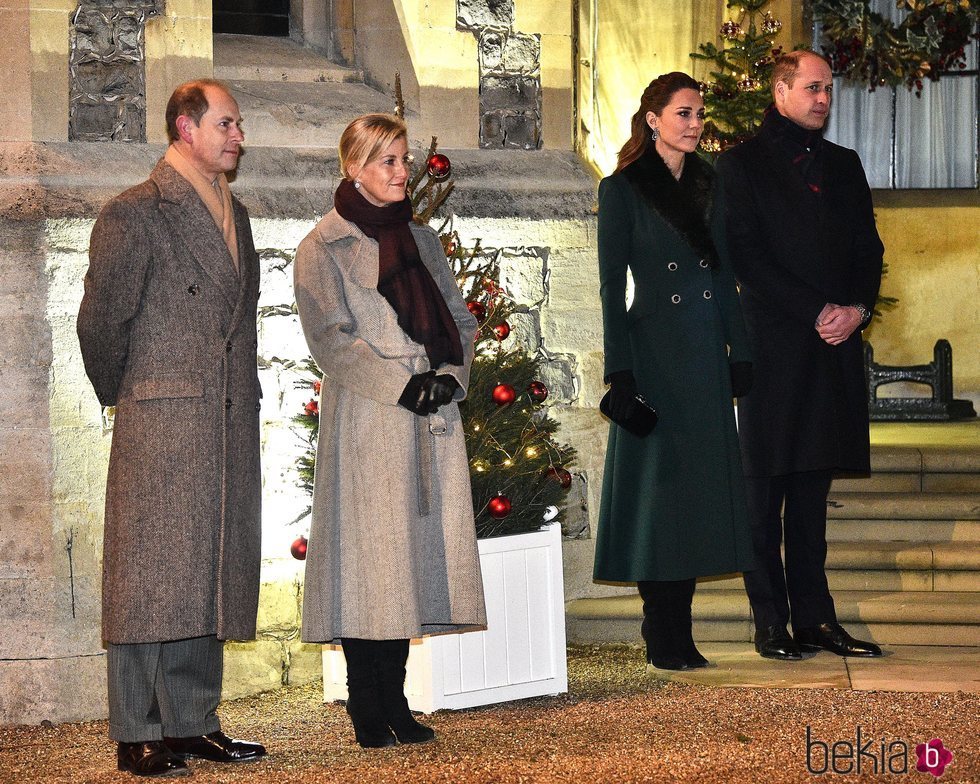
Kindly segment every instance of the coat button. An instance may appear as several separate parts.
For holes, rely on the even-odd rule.
[[[709,262],[705,259],[701,259],[703,260],[700,260],[699,264],[701,268],[708,268],[709,266]]]
[[[255,404],[255,409],[256,411],[260,411],[261,407],[261,403],[257,402]]]
[[[680,303],[681,299],[680,295],[676,294],[675,294],[671,296],[671,303],[676,304]]]
[[[712,297],[712,293],[710,290],[706,290],[703,292],[703,296],[705,300],[710,300]]]
[[[199,291],[199,286],[196,284],[191,284],[186,291],[192,295],[196,295]]]
[[[230,409],[232,406],[232,402],[231,398],[226,398],[225,403],[225,409]]]
[[[225,348],[226,352],[231,352],[232,350],[232,341],[227,341],[226,344]]]
[[[671,262],[667,264],[667,269],[671,271],[675,271],[679,268],[676,262]]]

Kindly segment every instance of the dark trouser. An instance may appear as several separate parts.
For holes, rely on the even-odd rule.
[[[799,629],[837,621],[824,569],[827,550],[826,537],[826,503],[833,474],[828,470],[795,473],[776,477],[746,477],[747,502],[757,568],[743,574],[757,629],[787,624],[792,616],[793,627]],[[785,539],[785,575],[780,545]]]
[[[216,711],[220,699],[223,668],[223,643],[214,635],[166,642],[107,645],[109,717],[109,737],[118,742],[142,742],[171,737],[189,737],[207,734],[221,729]]]

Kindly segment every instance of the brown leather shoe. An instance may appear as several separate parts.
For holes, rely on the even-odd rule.
[[[244,741],[230,738],[221,731],[216,731],[203,736],[197,736],[185,738],[164,738],[164,744],[180,759],[198,758],[221,763],[231,763],[254,762],[267,754],[265,747],[258,743]]]
[[[121,742],[117,744],[117,764],[118,770],[128,772],[136,776],[155,777],[188,776],[191,772],[185,762],[173,754],[169,748],[160,741],[127,743]]]

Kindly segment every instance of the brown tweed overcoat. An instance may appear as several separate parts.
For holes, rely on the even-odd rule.
[[[339,638],[394,639],[485,626],[486,618],[469,480],[469,470],[458,406],[453,401],[429,417],[418,417],[397,403],[411,375],[430,369],[424,347],[412,341],[398,325],[396,313],[376,289],[379,269],[378,244],[332,210],[300,244],[295,261],[295,292],[300,319],[312,354],[323,373],[312,523],[306,566],[302,637],[306,642],[328,642]],[[453,375],[460,384],[456,399],[464,398],[471,364],[476,321],[466,308],[435,231],[412,224],[412,230],[422,258],[439,287],[458,326],[464,353],[463,366],[443,366],[437,370]]]
[[[256,310],[259,268],[246,209],[234,200],[240,264],[238,275],[218,227],[190,184],[161,159],[148,180],[108,202],[93,228],[85,291],[76,325],[86,370],[101,404],[116,406],[106,497],[103,579],[103,637],[109,643],[154,642],[214,634],[223,639],[254,638],[259,584],[260,548],[259,385],[257,376]]]

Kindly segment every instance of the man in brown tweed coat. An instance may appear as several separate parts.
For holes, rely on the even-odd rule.
[[[103,589],[103,636],[107,648],[110,737],[117,742],[118,768],[140,776],[187,775],[189,756],[224,762],[252,761],[266,754],[262,745],[234,740],[221,732],[216,710],[221,693],[223,640],[255,637],[260,557],[260,486],[256,320],[259,268],[246,209],[231,195],[225,174],[236,168],[243,136],[238,105],[225,86],[211,79],[181,84],[165,110],[170,146],[147,180],[108,202],[92,230],[89,267],[77,327],[85,367],[101,405],[116,407],[106,495]]]

